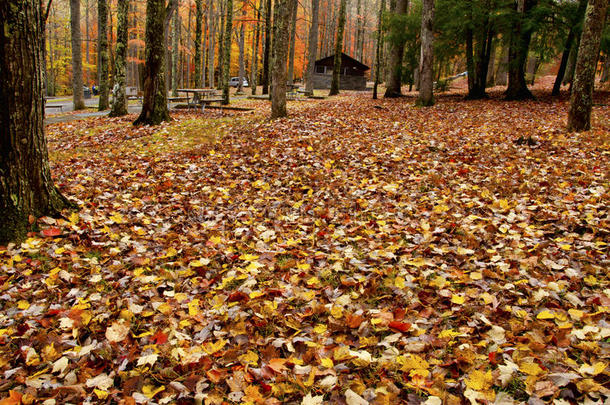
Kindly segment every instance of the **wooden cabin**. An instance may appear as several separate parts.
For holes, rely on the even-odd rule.
[[[344,53],[341,53],[341,69],[339,86],[340,90],[366,90],[366,73],[370,68],[362,63]],[[314,89],[330,89],[332,78],[334,63],[334,54],[315,62],[315,69],[313,79],[313,85]]]

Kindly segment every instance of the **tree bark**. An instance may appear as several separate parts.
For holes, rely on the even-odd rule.
[[[338,20],[334,59],[332,80],[329,94],[330,96],[339,94],[340,86],[341,62],[341,58],[343,46],[343,40],[346,17],[346,6],[347,0],[341,0]]]
[[[561,85],[565,75],[570,53],[574,43],[574,41],[580,34],[578,27],[584,16],[588,0],[580,0],[576,17],[570,21],[570,29],[565,44],[560,65],[553,88],[552,93],[553,96],[558,96],[560,93]]]
[[[125,87],[126,83],[126,62],[128,34],[128,16],[129,0],[118,0],[117,11],[117,38],[116,47],[115,70],[115,88],[113,92],[113,101],[110,116],[113,117],[122,116],[127,114],[127,103]]]
[[[177,97],[179,93],[177,92],[179,75],[178,74],[179,50],[180,24],[179,12],[176,12],[173,17],[172,42],[172,65],[171,67],[172,71],[171,78],[172,82],[171,84],[172,96]]]
[[[433,91],[433,31],[434,9],[434,0],[423,0],[422,5],[421,49],[420,70],[420,87],[419,92],[418,105],[425,106],[430,106],[434,104]]]
[[[493,87],[495,84],[495,65],[497,45],[497,40],[492,42],[491,47],[487,73],[486,84],[487,87]]]
[[[287,75],[287,69],[286,65],[288,53],[288,47],[290,18],[292,13],[292,9],[296,0],[278,0],[274,9],[274,19],[273,35],[274,39],[273,56],[273,68],[271,77],[272,81],[271,96],[271,119],[283,117],[287,116],[286,105]]]
[[[237,90],[237,94],[243,94],[243,81],[245,77],[245,34],[244,25],[243,21],[240,25],[238,46],[239,48],[238,64],[239,68],[239,74],[238,72],[239,80]]]
[[[272,2],[271,0],[266,0],[265,11],[265,38],[263,60],[262,89],[262,94],[269,94],[269,71],[271,52],[271,34],[272,28],[271,24]]]
[[[5,27],[0,32],[0,51],[3,56],[0,60],[0,103],[3,107],[0,111],[0,214],[0,245],[23,239],[29,227],[29,216],[57,215],[62,209],[73,206],[54,186],[50,170],[43,121],[44,114],[42,69],[43,63],[43,49],[45,42],[44,23],[40,0],[5,0],[0,3],[0,19]]]
[[[215,52],[216,26],[216,22],[214,16],[213,10],[214,0],[208,0],[208,23],[209,29],[208,38],[209,36],[208,45],[208,83],[210,88],[214,88],[214,84],[215,66],[214,62],[215,58]]]
[[[83,75],[82,60],[81,41],[80,18],[80,0],[70,0],[70,18],[71,34],[72,56],[72,76],[73,100],[74,110],[80,110],[85,108],[83,89]]]
[[[98,47],[100,66],[99,97],[98,110],[101,111],[109,109],[109,88],[108,84],[109,64],[109,52],[107,25],[108,25],[108,5],[107,0],[98,0],[98,24],[99,28]]]
[[[383,98],[391,98],[400,97],[402,94],[401,90],[402,78],[402,65],[405,43],[407,38],[403,35],[399,35],[398,38],[393,39],[390,45],[388,65],[388,80],[385,93]],[[405,16],[408,8],[409,2],[408,0],[397,0],[393,12],[395,16]]]
[[[233,0],[226,0],[226,19],[224,35],[223,54],[222,82],[223,96],[222,104],[228,105],[230,101],[229,90],[230,61],[231,53],[231,38],[232,26],[233,4]]]
[[[509,59],[509,48],[508,44],[504,44],[500,57],[496,72],[495,79],[495,84],[499,86],[503,86],[507,85],[507,75]]]
[[[568,117],[568,131],[586,131],[590,129],[591,125],[591,115],[593,100],[593,94],[597,62],[602,33],[606,17],[608,0],[589,0],[577,58],[574,77],[573,87],[570,99],[570,105]]]
[[[251,94],[255,95],[257,90],[258,62],[258,54],[260,37],[261,29],[260,30],[261,24],[260,24],[262,1],[264,0],[260,0],[258,5],[256,14],[257,18],[257,23],[255,29],[255,33],[253,43],[252,58],[251,81],[250,79]]]
[[[298,1],[293,1],[290,20],[290,43],[288,69],[288,82],[291,86],[294,82],[294,64],[295,50],[296,28]]]
[[[196,12],[195,35],[195,40],[194,44],[195,48],[195,60],[194,58],[195,69],[194,73],[195,77],[195,88],[200,88],[202,80],[201,70],[202,46],[202,33],[203,11],[203,0],[196,0]]]
[[[312,18],[309,30],[308,47],[308,60],[306,80],[306,94],[310,96],[314,94],[313,77],[315,70],[315,62],[317,54],[319,23],[319,10],[320,0],[312,0],[311,18]]]
[[[170,120],[169,111],[167,105],[167,95],[165,86],[164,63],[165,54],[164,49],[164,35],[160,34],[164,32],[164,25],[166,12],[165,5],[165,0],[147,0],[145,37],[146,41],[145,56],[144,81],[144,90],[142,111],[134,123],[134,125],[157,125],[162,122]]]
[[[380,6],[378,14],[377,39],[376,47],[375,64],[375,75],[373,93],[373,99],[377,99],[377,93],[381,75],[380,73],[381,69],[381,52],[383,41],[383,14],[385,10],[385,0],[381,0]]]
[[[513,25],[510,39],[508,77],[508,87],[505,94],[507,100],[521,100],[532,99],[533,95],[528,88],[525,77],[525,66],[527,58],[533,30],[532,25],[525,22],[526,17],[536,5],[539,0],[517,0],[515,21]]]

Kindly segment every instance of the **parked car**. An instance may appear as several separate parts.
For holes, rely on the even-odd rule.
[[[239,83],[239,77],[232,77],[229,82],[229,86],[234,87],[238,87]],[[249,85],[247,80],[244,76],[242,79],[242,87],[248,87]]]

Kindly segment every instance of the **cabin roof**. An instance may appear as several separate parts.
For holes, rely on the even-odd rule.
[[[365,71],[370,69],[370,68],[357,60],[342,52],[341,55],[341,67],[353,67],[358,70]],[[317,66],[334,66],[334,54],[316,61],[315,64]]]

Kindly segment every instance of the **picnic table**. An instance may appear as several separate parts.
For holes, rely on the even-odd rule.
[[[222,100],[212,99],[209,97],[216,94],[216,89],[204,88],[198,89],[177,89],[177,92],[185,93],[187,98],[187,104],[189,107],[197,103],[205,105],[206,102],[221,101]],[[190,94],[192,94],[193,100],[193,104],[191,102]]]

